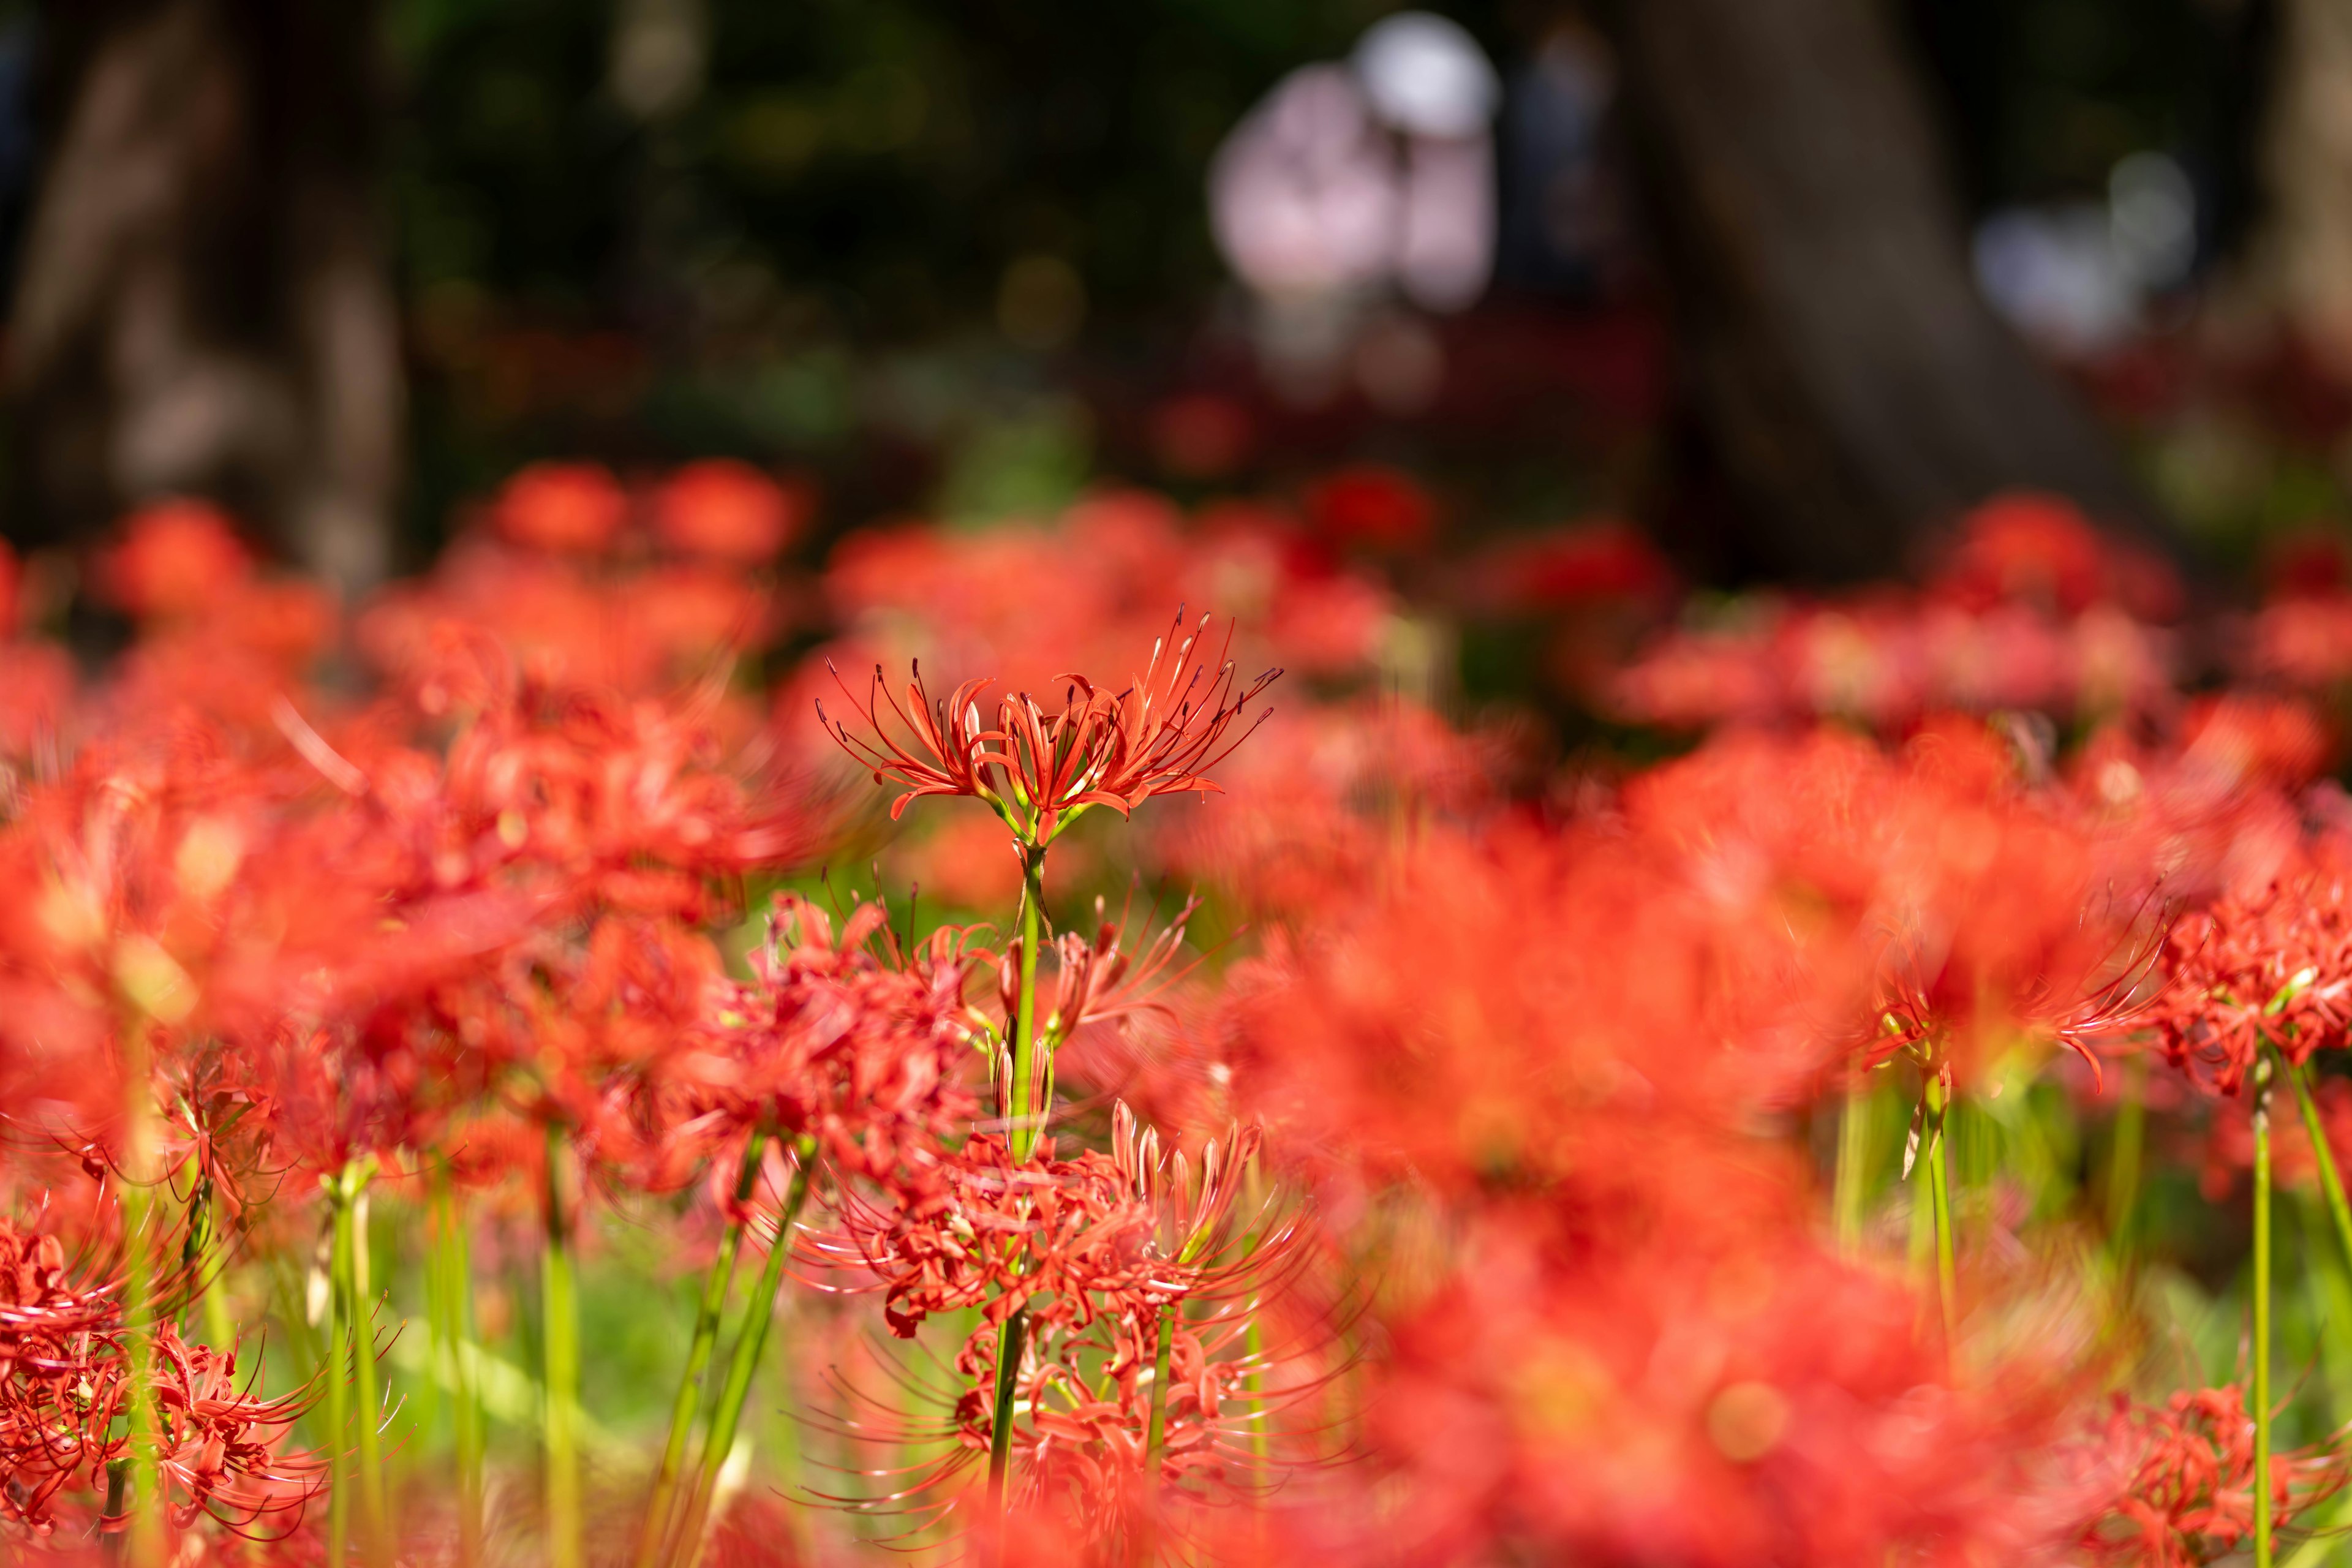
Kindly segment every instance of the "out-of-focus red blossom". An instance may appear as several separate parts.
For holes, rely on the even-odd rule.
[[[1471,563],[1468,595],[1473,607],[1490,613],[1522,614],[1596,602],[1653,602],[1672,592],[1676,582],[1671,567],[1645,536],[1623,521],[1605,519],[1508,538],[1486,550]]]
[[[2263,577],[2269,597],[2273,601],[2309,596],[2324,596],[2352,585],[2352,552],[2347,552],[2347,542],[2337,532],[2315,528],[2288,535],[2271,547],[2263,563]]]
[[[479,707],[486,699],[470,682],[470,666],[487,645],[520,665],[541,686],[600,688],[648,696],[664,696],[762,645],[776,628],[774,601],[761,586],[723,568],[689,563],[658,563],[603,575],[583,573],[574,562],[510,551],[488,541],[454,546],[430,578],[386,592],[360,619],[356,640],[372,659],[405,686],[424,710],[435,715]]]
[[[682,465],[658,486],[652,500],[652,518],[656,535],[665,546],[683,553],[736,564],[757,565],[771,561],[803,530],[813,508],[805,490],[790,489],[747,463],[730,459],[708,459]]]
[[[900,668],[912,658],[936,671],[992,671],[1010,691],[1052,692],[1066,670],[1119,671],[1165,627],[1171,603],[1215,604],[1240,631],[1235,658],[1247,668],[1272,664],[1325,679],[1363,678],[1372,672],[1389,625],[1392,600],[1369,579],[1335,569],[1278,512],[1231,505],[1212,508],[1191,528],[1170,502],[1139,492],[1110,491],[1085,499],[1049,527],[1013,525],[962,533],[917,524],[879,528],[851,534],[836,548],[824,578],[824,594],[844,625],[843,637],[824,652],[842,668]],[[777,692],[779,746],[804,751],[815,736],[805,721],[811,700],[834,691],[819,661]]]
[[[981,960],[966,933],[945,927],[909,952],[902,948],[879,903],[857,904],[836,934],[831,919],[803,898],[786,895],[776,901],[768,946],[757,957],[753,980],[727,992],[712,1026],[675,1051],[667,1070],[684,1086],[692,1134],[731,1146],[762,1132],[809,1138],[837,1172],[898,1190],[924,1191],[934,1177],[942,1143],[969,1122],[976,1103],[961,1074],[970,1058],[973,1018],[964,1001],[965,984]]]
[[[1210,393],[1197,393],[1170,398],[1154,408],[1150,418],[1150,438],[1156,456],[1169,471],[1192,479],[1219,479],[1234,471],[1248,457],[1255,434],[1247,408],[1232,398]]]
[[[95,574],[99,590],[120,610],[142,617],[188,616],[214,606],[251,575],[255,561],[228,515],[212,503],[193,500],[170,500],[149,505],[123,521],[121,541],[101,554]]]
[[[2001,603],[2036,604],[2064,616],[2078,616],[2097,603],[2113,602],[2137,619],[2161,623],[2179,615],[2184,596],[2177,577],[2166,564],[2102,535],[2074,504],[2059,496],[2014,491],[1983,502],[1965,518],[1958,543],[1931,583],[1931,592],[1979,612]]]
[[[2209,1202],[2224,1203],[2241,1187],[2252,1168],[2254,1147],[2250,1107],[2242,1097],[2221,1100],[2213,1108],[2197,1148],[2200,1192]],[[2273,1180],[2279,1189],[2295,1189],[2318,1196],[2319,1163],[2303,1119],[2282,1105],[2275,1109],[2271,1130]],[[2339,1170],[2352,1158],[2352,1081],[2329,1075],[2312,1084],[2312,1092],[2328,1149]]]
[[[2194,1568],[2224,1554],[2252,1534],[2254,1513],[2254,1427],[2247,1418],[2243,1391],[2234,1385],[2178,1392],[2159,1408],[2116,1396],[2111,1415],[2095,1441],[2098,1459],[2120,1479],[2116,1492],[2083,1536],[2082,1547],[2099,1563],[2144,1565],[2147,1568]],[[2347,1480],[2344,1456],[2316,1447],[2301,1452],[2273,1453],[2270,1462],[2273,1529],[2284,1531],[2294,1516],[2341,1490]]]
[[[1701,727],[1720,722],[1783,723],[1823,714],[1853,718],[1884,730],[1902,730],[1933,710],[2024,709],[2061,714],[2160,714],[2174,700],[2174,638],[2160,624],[2179,612],[2179,594],[2161,569],[2097,534],[2070,505],[2042,498],[2014,497],[1989,502],[1967,519],[1952,561],[1922,592],[1878,588],[1821,605],[1752,600],[1716,624],[1668,633],[1611,684],[1602,700],[1633,720],[1679,727]]]
[[[627,493],[609,470],[596,464],[544,462],[524,468],[510,478],[490,505],[497,531],[515,544],[550,552],[593,553],[612,546],[627,522],[630,507]]]
[[[2063,1433],[2082,1343],[2057,1329],[2032,1353],[1951,1378],[1908,1289],[1823,1255],[1813,1238],[1806,1171],[1751,1129],[1756,1113],[1808,1077],[1832,1017],[1868,996],[1877,952],[1867,913],[1907,917],[1959,971],[2015,984],[2080,908],[2029,872],[2052,838],[2004,800],[2008,764],[1957,741],[1896,765],[1864,742],[1822,737],[1806,745],[1732,744],[1646,779],[1621,812],[1556,835],[1490,824],[1476,838],[1423,826],[1408,851],[1376,849],[1276,932],[1234,999],[1227,1028],[1242,1101],[1261,1108],[1293,1157],[1348,1168],[1410,1172],[1443,1203],[1440,1248],[1377,1314],[1395,1350],[1373,1374],[1371,1457],[1402,1510],[1371,1550],[1383,1560],[1444,1562],[1507,1555],[1594,1562],[1875,1561],[1890,1551],[1941,1561],[2050,1548],[2075,1526],[2082,1500],[2021,1456]],[[2063,856],[2055,883],[2078,896],[2082,857]],[[1993,915],[1958,919],[1977,900],[2011,896]]]
[[[1337,544],[1387,550],[1412,550],[1429,543],[1439,518],[1435,500],[1421,483],[1401,470],[1387,466],[1369,464],[1338,470],[1308,488],[1304,500],[1309,524],[1318,535]]]

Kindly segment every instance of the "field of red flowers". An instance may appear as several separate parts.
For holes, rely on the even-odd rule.
[[[2340,1425],[2352,1415],[2352,803],[2334,782],[2352,664],[2352,579],[2323,551],[2283,562],[2259,610],[2225,610],[2034,496],[1989,503],[1923,584],[1817,599],[1689,600],[1630,531],[1593,523],[1447,559],[1409,480],[1341,474],[1290,508],[1099,493],[1054,522],[974,531],[907,522],[810,548],[807,498],[746,467],[712,461],[626,482],[590,466],[527,468],[481,505],[433,570],[349,609],[257,562],[226,518],[192,503],[144,511],[70,584],[49,562],[7,566],[0,664],[0,1517],[10,1552],[131,1563],[779,1564],[820,1562],[1750,1564],[2317,1563],[2352,1518]],[[1508,624],[1542,700],[1479,708],[1453,689],[1454,639]],[[71,593],[129,628],[105,659],[47,637]]]

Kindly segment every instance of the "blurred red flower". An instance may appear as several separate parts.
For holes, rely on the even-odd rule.
[[[670,550],[736,564],[755,565],[772,560],[805,526],[814,507],[805,488],[788,488],[746,463],[722,458],[691,462],[677,468],[656,489],[651,505],[656,536]]]
[[[250,575],[254,560],[226,513],[208,501],[174,499],[155,503],[132,513],[122,524],[122,541],[100,556],[96,574],[100,590],[116,607],[139,617],[185,616],[208,609]]]
[[[594,553],[608,548],[616,541],[629,516],[629,498],[609,470],[596,464],[541,462],[514,473],[490,505],[498,531],[514,543],[552,552]]]

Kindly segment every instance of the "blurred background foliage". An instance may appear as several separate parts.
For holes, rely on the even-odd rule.
[[[415,549],[436,540],[453,504],[531,456],[593,451],[625,464],[716,451],[810,466],[825,477],[831,523],[934,506],[966,514],[1049,508],[1096,472],[1184,484],[1152,447],[1153,402],[1195,384],[1249,390],[1235,301],[1206,226],[1202,183],[1219,142],[1276,80],[1305,61],[1339,57],[1390,6],[1376,0],[1154,0],[1134,5],[829,0],[780,8],[742,0],[399,0],[385,14],[393,110],[389,196],[414,375],[414,466],[404,510]],[[2201,263],[2209,269],[2245,239],[2258,196],[2253,150],[2273,19],[2263,0],[1909,0],[1901,16],[1940,110],[1959,185],[1972,211],[2098,196],[2120,159],[2152,147],[2178,158],[2200,184]],[[1368,454],[1431,464],[1526,515],[1630,500],[1653,458],[1595,440],[1591,419],[1518,419],[1499,453],[1492,431],[1454,429],[1443,406],[1403,420],[1360,406],[1259,453],[1227,481],[1289,479],[1284,465]],[[1467,27],[1511,79],[1581,11],[1540,0],[1437,6]],[[1510,273],[1483,310],[1648,317],[1639,285],[1603,305]],[[1597,389],[1572,365],[1528,388],[1642,405],[1641,375]],[[1639,446],[1653,426],[1641,406],[1607,430]]]

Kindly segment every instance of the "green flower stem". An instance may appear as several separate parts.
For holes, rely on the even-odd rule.
[[[2348,1268],[2352,1267],[2352,1206],[2347,1201],[2342,1177],[2326,1136],[2310,1088],[2307,1068],[2288,1064],[2285,1074],[2294,1089],[2316,1163],[2326,1204]]]
[[[162,1495],[160,1419],[153,1394],[154,1323],[159,1307],[155,1277],[155,1192],[162,1178],[146,1016],[134,1009],[124,1016],[121,1027],[124,1136],[121,1166],[121,1199],[125,1247],[124,1280],[121,1294],[129,1424],[128,1501],[110,1492],[114,1514],[129,1508],[128,1556],[132,1568],[162,1568],[165,1552],[163,1501]]]
[[[331,1222],[328,1272],[329,1282],[325,1366],[330,1468],[328,1568],[341,1568],[348,1560],[352,1491],[357,1477],[350,1434],[352,1399],[344,1349],[353,1311],[349,1299],[347,1256],[351,1247],[350,1217],[337,1177],[321,1178],[330,1201]]]
[[[1036,1067],[1035,982],[1042,913],[1045,847],[1037,844],[1024,850],[1024,888],[1021,909],[1022,945],[1011,1079],[1004,1107],[1009,1148],[1016,1163],[1032,1158],[1043,1132],[1042,1119],[1033,1103]]]
[[[1018,1384],[1018,1369],[1025,1349],[1025,1304],[1008,1316],[1000,1331],[998,1367],[993,1408],[988,1485],[989,1511],[992,1521],[1001,1521],[1006,1504],[1005,1493],[1010,1444]]]
[[[1242,1387],[1251,1411],[1248,1437],[1254,1499],[1262,1510],[1258,1526],[1263,1527],[1262,1507],[1271,1471],[1267,1404],[1264,1389],[1265,1335],[1257,1302],[1254,1300],[1244,1339],[1245,1371]],[[1244,1255],[1253,1258],[1260,1243],[1265,1202],[1263,1177],[1257,1156],[1253,1155],[1246,1171],[1245,1194],[1254,1219]]]
[[[441,1361],[441,1381],[449,1393],[451,1436],[456,1460],[459,1564],[469,1568],[479,1560],[482,1532],[482,1439],[478,1405],[475,1395],[470,1336],[470,1248],[458,1223],[446,1166],[435,1170],[431,1197],[434,1238],[432,1258],[435,1349]]]
[[[635,1568],[653,1568],[667,1531],[677,1479],[682,1468],[707,1368],[714,1350],[723,1310],[738,1265],[743,1238],[740,1220],[730,1220],[719,1252],[707,1274],[687,1361],[673,1404],[668,1436],[647,1502],[635,1560]],[[770,1138],[764,1131],[749,1139],[733,1195],[738,1214],[753,1195]]]
[[[1142,1497],[1139,1500],[1143,1509],[1138,1563],[1149,1565],[1156,1554],[1159,1510],[1160,1472],[1165,1446],[1167,1390],[1170,1378],[1177,1302],[1171,1301],[1162,1307],[1158,1317],[1155,1362],[1141,1475]]]
[[[358,1480],[365,1530],[364,1554],[372,1568],[383,1568],[391,1560],[391,1533],[381,1449],[366,1216],[365,1188],[375,1169],[372,1158],[347,1162],[336,1184],[337,1264],[343,1273],[340,1283],[344,1304],[350,1373],[356,1408]]]
[[[1009,1150],[1015,1163],[1033,1159],[1042,1136],[1044,1117],[1034,1104],[1036,1061],[1035,999],[1037,958],[1042,920],[1044,844],[1028,844],[1023,849],[1024,886],[1020,915],[1022,931],[1019,983],[1013,1024],[1013,1060],[1003,1103]],[[1000,1331],[991,1439],[988,1491],[990,1515],[1000,1526],[1005,1505],[1005,1485],[1020,1367],[1025,1344],[1025,1304],[1008,1316]]]
[[[1850,1257],[1859,1253],[1863,1226],[1864,1184],[1868,1151],[1870,1105],[1864,1075],[1858,1070],[1848,1075],[1847,1090],[1842,1105],[1833,1187],[1833,1212],[1836,1240],[1841,1251]]]
[[[2255,1568],[2271,1568],[2273,1561],[2271,1470],[2271,1388],[2272,1158],[2270,1131],[2270,1102],[2273,1070],[2273,1054],[2266,1045],[2259,1049],[2254,1066],[2252,1118],[2254,1145],[2253,1199],[2252,1362],[2249,1414],[2254,1424],[2253,1526]]]
[[[544,1449],[546,1470],[546,1516],[548,1561],[551,1568],[583,1568],[583,1542],[577,1436],[580,1362],[573,1250],[576,1215],[564,1190],[568,1147],[563,1127],[551,1120],[546,1128],[545,1242],[542,1275],[543,1308]]]
[[[2111,1256],[2121,1256],[2126,1247],[2128,1228],[2137,1207],[2145,1143],[2147,1060],[2145,1054],[2133,1057],[2126,1068],[2110,1146],[2105,1197],[2106,1231]]]
[[[1949,1098],[1940,1073],[1930,1072],[1926,1079],[1925,1098],[1931,1144],[1927,1155],[1927,1173],[1933,1213],[1937,1286],[1940,1317],[1948,1352],[1957,1345],[1957,1291],[1955,1254],[1949,1186]]]
[[[714,1502],[719,1476],[732,1449],[756,1369],[772,1326],[776,1301],[792,1244],[791,1234],[809,1194],[816,1155],[815,1139],[804,1133],[793,1142],[795,1170],[764,1265],[751,1296],[711,1415],[694,1487],[679,1519],[679,1530],[673,1539],[671,1563],[684,1568],[699,1557],[705,1525]]]

